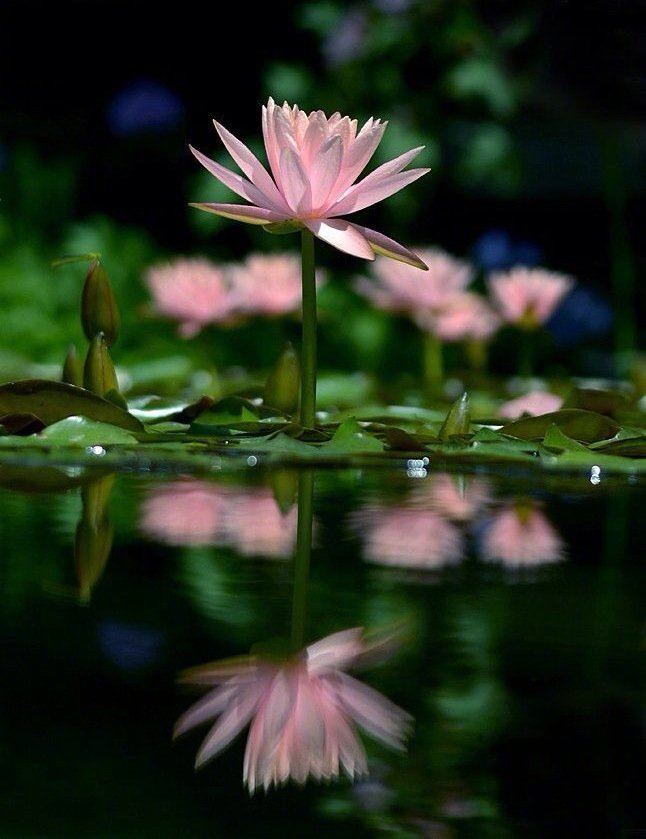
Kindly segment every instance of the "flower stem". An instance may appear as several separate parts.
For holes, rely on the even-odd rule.
[[[312,540],[313,504],[313,493],[314,475],[313,471],[303,470],[299,477],[298,500],[297,541],[294,563],[294,572],[291,627],[291,637],[293,649],[298,650],[302,648],[304,644],[308,579]]]
[[[316,410],[317,318],[314,246],[314,236],[309,230],[304,229],[301,234],[302,274],[302,338],[301,361],[301,390],[300,421],[302,426],[310,428],[315,426]]]

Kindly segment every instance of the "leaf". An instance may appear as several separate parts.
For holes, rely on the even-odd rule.
[[[635,458],[642,458],[646,457],[646,435],[643,436],[611,441],[601,446],[596,447],[594,451],[600,451],[606,454],[618,455]]]
[[[138,441],[134,434],[119,427],[105,423],[97,422],[78,416],[71,416],[50,425],[35,438],[48,444],[55,443],[59,445],[80,445],[87,446],[100,445],[131,444]]]
[[[139,420],[126,411],[84,389],[66,383],[35,379],[7,383],[0,386],[0,415],[31,414],[38,418],[46,427],[69,416],[82,416],[92,420],[132,431],[140,432],[144,429]]]
[[[546,447],[562,451],[582,451],[589,452],[588,448],[582,444],[564,434],[554,422],[549,426],[544,438],[543,442]]]
[[[537,416],[527,417],[516,420],[501,427],[501,433],[524,440],[538,440],[543,438],[552,424],[556,425],[564,435],[580,442],[589,443],[614,437],[620,426],[613,420],[600,414],[589,411],[574,409],[563,409],[558,411]]]
[[[630,402],[626,395],[616,390],[585,388],[574,388],[563,403],[562,409],[581,409],[598,413],[614,418],[630,409]]]
[[[321,444],[320,450],[328,454],[350,454],[380,452],[384,452],[384,445],[377,439],[365,431],[354,418],[349,418],[340,425],[329,442]]]

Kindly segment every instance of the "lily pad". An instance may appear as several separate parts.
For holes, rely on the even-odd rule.
[[[30,379],[8,383],[0,386],[0,416],[5,416],[30,414],[39,419],[44,426],[49,426],[67,417],[82,416],[94,421],[104,423],[131,431],[143,431],[143,426],[139,421],[126,411],[84,389],[66,383],[35,379]]]
[[[525,417],[502,426],[500,430],[503,434],[525,440],[538,440],[543,439],[549,428],[553,425],[557,426],[564,435],[580,442],[589,443],[614,437],[619,429],[619,425],[609,417],[594,412],[577,409],[563,409],[558,411],[537,416]]]

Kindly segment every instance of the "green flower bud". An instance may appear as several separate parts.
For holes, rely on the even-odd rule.
[[[269,406],[289,415],[295,413],[298,406],[300,386],[300,365],[298,357],[292,346],[288,344],[267,377],[263,394],[265,403]]]
[[[111,346],[116,341],[120,324],[120,318],[116,300],[107,274],[100,261],[94,260],[91,265],[86,277],[82,293],[81,304],[81,318],[83,329],[88,340],[92,341],[95,335],[101,331],[104,335],[106,345]]]
[[[460,398],[453,403],[447,414],[439,433],[439,439],[445,441],[454,435],[466,434],[469,430],[470,424],[470,408],[468,395],[465,391]]]
[[[66,355],[63,367],[62,380],[65,383],[80,387],[83,387],[83,367],[75,346],[71,344]]]
[[[83,381],[85,388],[102,397],[111,390],[119,391],[116,374],[103,333],[99,332],[91,341],[85,361]]]

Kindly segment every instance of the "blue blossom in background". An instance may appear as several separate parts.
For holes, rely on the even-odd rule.
[[[533,267],[539,264],[542,255],[539,246],[527,240],[514,240],[506,231],[499,229],[493,229],[484,233],[475,243],[472,250],[473,261],[484,271],[504,270],[519,265]]]
[[[122,670],[133,672],[149,666],[158,660],[161,651],[162,639],[162,634],[156,630],[110,621],[104,621],[97,626],[97,633],[99,646],[107,659]]]
[[[184,107],[179,97],[166,87],[155,81],[143,79],[130,83],[114,96],[107,107],[106,118],[111,131],[115,136],[125,136],[148,132],[163,132],[173,128],[181,122],[184,114]]]
[[[351,60],[359,58],[363,52],[367,26],[366,14],[362,8],[353,8],[346,12],[325,40],[322,46],[322,51],[328,66],[335,67],[343,64]]]
[[[557,344],[564,347],[573,345],[587,337],[604,334],[611,328],[613,321],[613,312],[609,304],[600,296],[588,288],[581,286],[576,286],[563,300],[546,324],[547,328]]]

